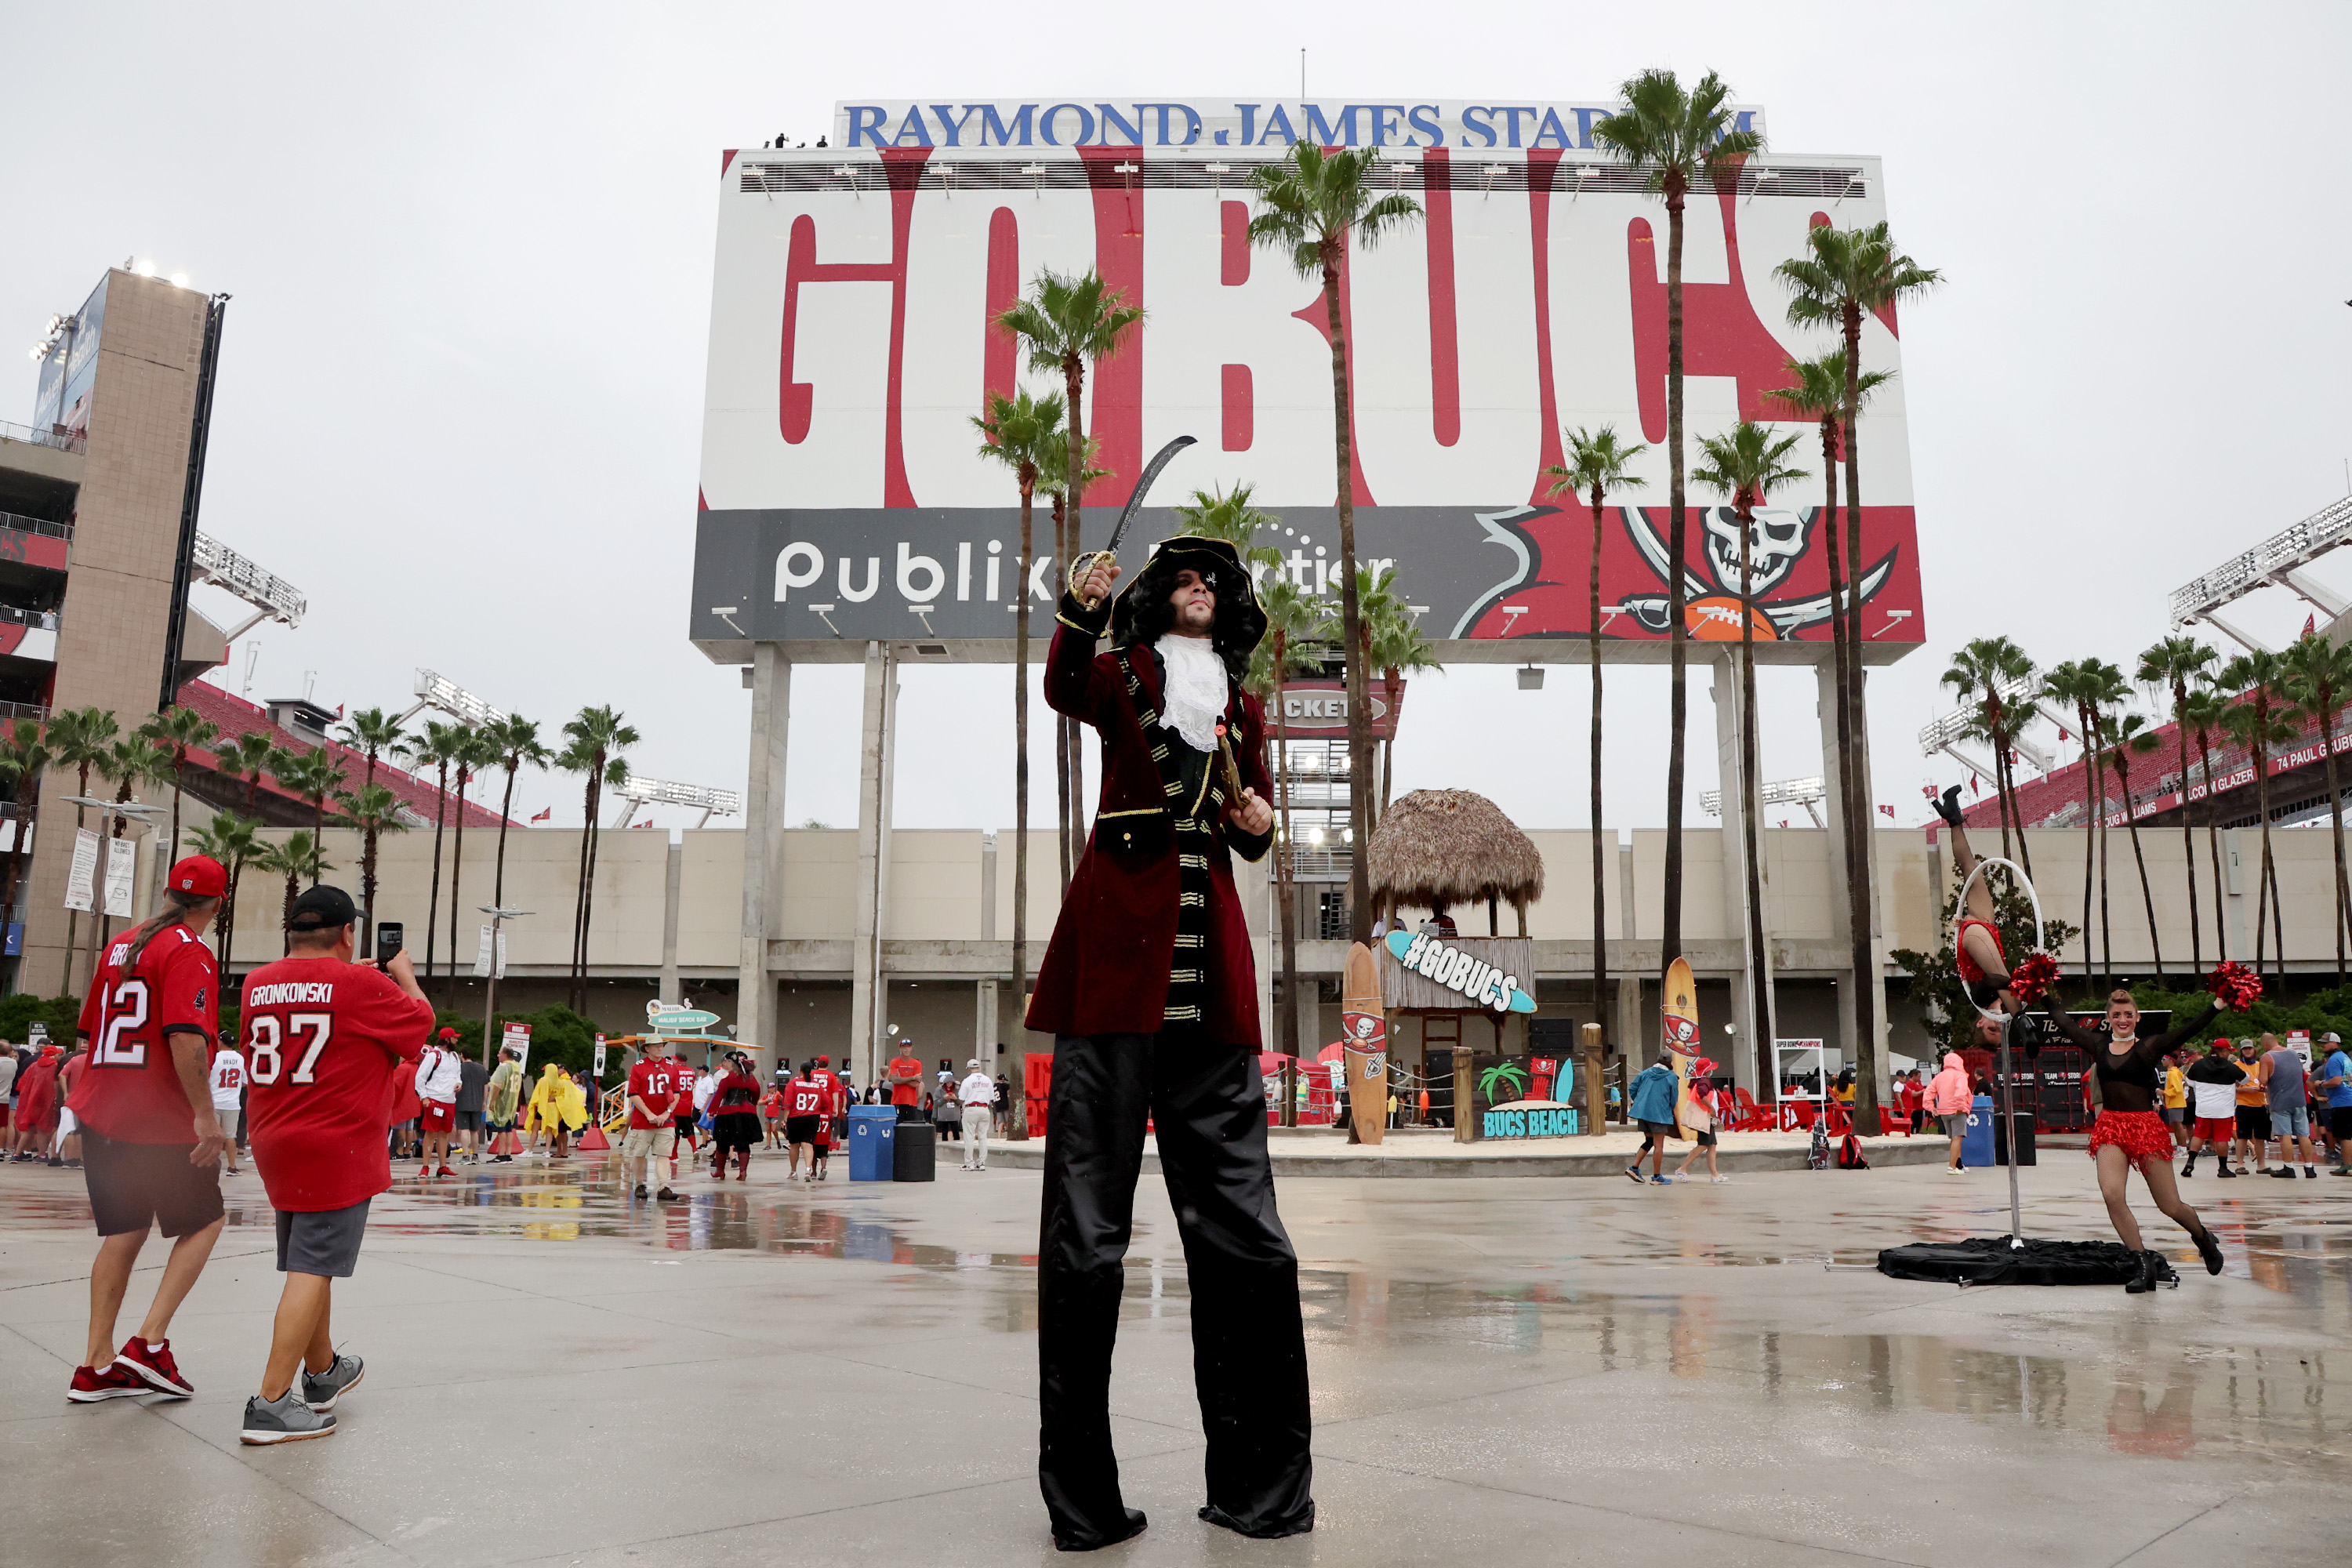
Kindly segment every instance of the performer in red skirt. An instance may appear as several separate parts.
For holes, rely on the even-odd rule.
[[[1968,884],[1969,892],[1956,931],[1956,966],[1973,1003],[1980,1008],[1995,1007],[2012,1016],[2024,1012],[2025,1005],[2009,987],[2010,972],[1997,927],[1994,899],[1987,878],[1969,879],[1979,861],[1969,846],[1957,798],[1960,786],[1955,784],[1932,804],[1948,826],[1956,875]]]
[[[2160,1211],[2188,1230],[2210,1273],[2220,1274],[2225,1262],[2220,1244],[2177,1192],[2169,1130],[2158,1112],[2161,1059],[2182,1042],[2200,1033],[2221,1009],[2213,1003],[2187,1023],[2153,1037],[2138,1038],[2139,1010],[2129,991],[2118,988],[2110,994],[2104,1034],[2078,1026],[2052,999],[2042,1003],[2053,1026],[2062,1037],[2088,1052],[2095,1065],[2084,1087],[2099,1106],[2090,1141],[2103,1198],[2120,1240],[2141,1258],[2140,1273],[2125,1288],[2135,1294],[2152,1290],[2168,1273],[2159,1254],[2143,1248],[2140,1230],[2126,1200],[2127,1172],[2137,1167]]]

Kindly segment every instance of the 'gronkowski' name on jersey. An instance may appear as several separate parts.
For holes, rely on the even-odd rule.
[[[294,1004],[331,1005],[334,986],[332,982],[272,984],[249,987],[247,1006],[255,1008]]]

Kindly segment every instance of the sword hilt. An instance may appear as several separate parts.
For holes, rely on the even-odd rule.
[[[1115,563],[1117,558],[1114,551],[1084,552],[1074,559],[1069,572],[1068,587],[1073,597],[1077,599],[1089,610],[1098,607],[1100,600],[1086,597],[1080,584],[1092,572],[1097,563],[1107,560]]]

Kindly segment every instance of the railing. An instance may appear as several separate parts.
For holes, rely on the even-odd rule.
[[[28,610],[0,605],[0,622],[20,625],[37,629],[55,631],[59,628],[59,617],[58,612],[44,612]]]
[[[85,451],[87,439],[86,432],[70,432],[53,430],[43,430],[0,420],[0,439],[16,440],[76,454]]]
[[[1345,879],[1349,876],[1352,864],[1352,848],[1348,846],[1320,846],[1300,845],[1292,851],[1293,875],[1303,879]]]
[[[0,724],[20,721],[46,722],[50,714],[50,709],[45,705],[0,700]]]
[[[0,529],[58,538],[69,542],[74,536],[74,525],[0,510]]]

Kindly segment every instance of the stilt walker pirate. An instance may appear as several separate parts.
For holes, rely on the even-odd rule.
[[[1295,1254],[1276,1212],[1268,1157],[1255,967],[1229,855],[1262,858],[1273,832],[1261,705],[1238,684],[1266,623],[1235,549],[1225,542],[1181,535],[1163,542],[1115,603],[1108,599],[1120,571],[1106,557],[1082,558],[1062,601],[1044,685],[1049,705],[1100,732],[1102,784],[1097,819],[1038,974],[1027,1027],[1056,1037],[1047,1123],[1040,1260],[1041,1488],[1058,1548],[1093,1550],[1141,1531],[1146,1516],[1124,1505],[1108,1418],[1108,1380],[1147,1117],[1151,1122],[1188,1268],[1196,1389],[1206,1435],[1204,1519],[1248,1536],[1276,1538],[1313,1528],[1308,1390]],[[1096,651],[1107,626],[1113,651]]]

